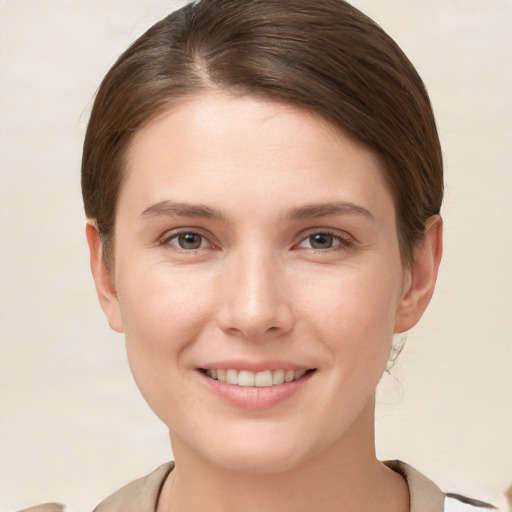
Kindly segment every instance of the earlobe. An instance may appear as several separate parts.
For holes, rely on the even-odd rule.
[[[103,251],[102,244],[96,222],[92,219],[88,219],[86,226],[86,236],[89,247],[90,257],[90,264],[100,304],[112,329],[118,332],[124,331],[120,308],[116,290],[111,278],[111,275],[106,263]]]
[[[412,328],[420,319],[428,305],[433,294],[442,254],[442,219],[438,214],[429,218],[426,223],[424,236],[414,251],[414,259],[407,285],[398,307],[395,322],[395,333],[403,332]]]

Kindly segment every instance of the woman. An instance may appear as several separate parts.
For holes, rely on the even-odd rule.
[[[169,428],[175,461],[120,490],[97,507],[97,511],[289,510],[414,512],[452,510],[471,499],[445,496],[431,481],[400,461],[382,463],[376,459],[374,443],[374,391],[388,361],[393,336],[415,326],[432,297],[442,251],[442,222],[439,215],[443,189],[441,152],[431,106],[421,79],[400,49],[377,25],[343,0],[237,1],[203,0],[188,5],[155,25],[123,54],[104,79],[96,97],[84,145],[82,180],[92,270],[101,305],[113,330],[125,333],[129,361],[135,380],[148,403]]]

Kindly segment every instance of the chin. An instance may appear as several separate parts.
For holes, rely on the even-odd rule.
[[[304,442],[304,436],[283,433],[283,429],[277,429],[275,424],[270,433],[267,429],[248,429],[219,433],[209,432],[209,436],[202,439],[178,439],[171,434],[171,441],[176,458],[182,457],[184,460],[192,456],[197,462],[206,461],[210,465],[228,472],[245,474],[264,475],[276,474],[291,471],[309,459],[308,454],[315,451],[313,447],[307,447]]]

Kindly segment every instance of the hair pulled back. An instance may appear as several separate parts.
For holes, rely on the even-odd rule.
[[[344,0],[201,0],[187,5],[154,25],[125,51],[106,75],[96,95],[84,143],[82,166],[82,189],[86,215],[96,220],[107,256],[112,243],[117,199],[123,180],[123,160],[135,132],[168,106],[188,96],[211,90],[220,90],[294,105],[317,114],[374,150],[381,158],[385,175],[396,204],[398,236],[403,263],[412,263],[414,246],[422,237],[426,218],[439,213],[443,193],[442,156],[433,113],[424,84],[411,63],[394,41],[374,22]]]

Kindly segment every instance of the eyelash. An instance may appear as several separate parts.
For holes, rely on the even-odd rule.
[[[353,248],[354,244],[353,240],[347,235],[343,236],[330,230],[316,230],[311,232],[302,238],[299,243],[292,246],[295,248],[314,251],[316,253],[327,253],[339,250],[345,250]],[[218,247],[205,235],[197,231],[191,230],[182,230],[175,232],[167,233],[159,239],[159,244],[163,246],[171,246],[178,251],[185,254],[196,254],[199,250],[204,249],[203,244],[206,242],[212,249]],[[321,235],[331,237],[338,242],[336,245],[327,248],[301,247],[301,245],[312,239],[312,237]],[[201,237],[200,247],[193,249],[187,249],[171,243],[175,240],[179,240],[179,236],[193,235]]]

